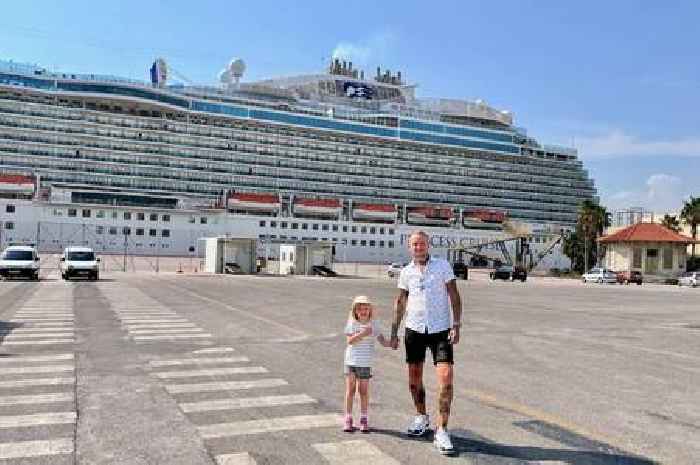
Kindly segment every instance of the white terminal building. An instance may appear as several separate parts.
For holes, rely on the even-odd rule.
[[[509,230],[525,228],[532,250],[544,250],[561,231],[573,229],[581,201],[596,198],[595,186],[574,149],[542,144],[514,125],[511,112],[497,110],[482,101],[418,98],[402,74],[379,69],[372,77],[335,58],[324,73],[241,83],[246,64],[234,59],[220,75],[221,86],[170,85],[168,64],[160,58],[151,67],[151,83],[101,75],[51,72],[39,66],[0,61],[0,243],[35,242],[40,252],[57,251],[68,245],[88,245],[100,253],[189,256],[199,253],[198,239],[224,236],[257,239],[261,256],[277,253],[271,244],[316,241],[332,243],[336,261],[390,262],[408,260],[405,240],[412,230],[422,229],[431,234],[434,253],[441,255],[450,247],[480,243],[509,237]],[[539,266],[565,268],[570,264],[557,247]]]

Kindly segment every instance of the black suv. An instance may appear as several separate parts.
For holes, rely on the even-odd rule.
[[[469,269],[467,265],[465,263],[461,262],[456,262],[452,264],[453,269],[453,272],[456,277],[461,277],[466,280],[468,279],[468,275]]]
[[[527,278],[527,272],[524,268],[517,266],[513,266],[507,265],[505,266],[500,266],[490,273],[490,279],[493,280],[499,279],[512,281],[519,280],[522,282],[525,282]]]

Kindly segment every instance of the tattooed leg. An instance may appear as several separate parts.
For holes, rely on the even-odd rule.
[[[437,374],[439,386],[438,405],[438,426],[445,428],[447,426],[450,414],[452,399],[453,401],[453,376],[452,365],[445,363],[438,363],[437,368]]]
[[[426,394],[422,379],[423,368],[423,364],[412,364],[414,363],[408,365],[409,369],[409,388],[418,414],[426,415],[426,410],[425,400]]]

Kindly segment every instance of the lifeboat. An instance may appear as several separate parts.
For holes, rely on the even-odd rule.
[[[383,204],[355,204],[352,213],[353,219],[363,221],[371,221],[394,222],[396,221],[397,211],[395,205]]]
[[[468,209],[463,212],[463,225],[467,227],[483,228],[496,229],[501,228],[506,218],[506,213],[498,210],[482,209]]]
[[[429,207],[407,207],[407,222],[411,224],[436,225],[441,225],[446,226],[452,223],[454,215],[451,208]]]
[[[342,210],[342,202],[338,199],[322,199],[300,198],[295,198],[293,205],[295,215],[304,216],[337,217],[341,216]]]
[[[229,197],[227,203],[227,208],[231,210],[248,211],[274,212],[280,210],[280,201],[279,196],[275,194],[259,193],[232,193]]]
[[[23,195],[33,195],[35,191],[35,180],[33,176],[12,174],[0,174],[0,192]]]

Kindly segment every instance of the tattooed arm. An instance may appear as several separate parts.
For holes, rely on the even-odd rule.
[[[400,289],[395,301],[395,312],[394,319],[392,323],[391,332],[391,346],[394,350],[398,348],[398,331],[405,312],[408,295],[408,290]]]

